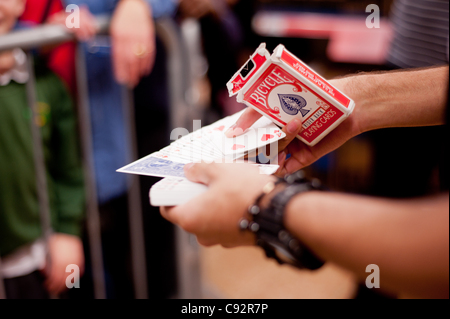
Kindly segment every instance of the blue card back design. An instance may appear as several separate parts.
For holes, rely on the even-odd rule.
[[[149,157],[139,161],[133,165],[126,168],[126,170],[140,174],[156,176],[166,176],[181,177],[185,178],[183,169],[186,164],[174,162],[166,160],[153,157]]]

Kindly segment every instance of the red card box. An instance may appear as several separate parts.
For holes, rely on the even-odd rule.
[[[251,107],[283,128],[292,119],[296,117],[303,121],[303,130],[297,137],[307,145],[314,146],[348,117],[354,109],[355,102],[333,86],[303,62],[291,53],[282,44],[277,47],[271,56],[263,42],[247,62],[233,77],[227,84],[230,96],[237,95],[237,101]]]

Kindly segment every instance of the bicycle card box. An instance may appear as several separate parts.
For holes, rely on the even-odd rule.
[[[243,103],[270,119],[279,126],[283,127],[291,120],[296,117],[302,120],[303,130],[297,137],[309,146],[314,146],[348,117],[354,109],[355,105],[354,101],[337,89],[302,61],[287,50],[283,45],[279,45],[271,56],[263,42],[246,63],[232,78],[227,84],[230,96],[236,96],[238,102]]]

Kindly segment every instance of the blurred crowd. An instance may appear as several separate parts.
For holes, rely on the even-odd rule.
[[[4,278],[7,298],[48,298],[51,294],[66,298],[93,298],[93,277],[85,213],[86,199],[77,115],[78,90],[76,82],[76,51],[78,42],[85,58],[96,188],[99,209],[107,298],[134,298],[128,219],[128,176],[114,172],[127,164],[130,158],[129,133],[123,101],[131,91],[133,97],[138,155],[139,159],[170,144],[171,107],[168,84],[167,48],[154,27],[159,19],[168,18],[179,28],[188,20],[198,23],[202,42],[200,51],[208,67],[203,79],[207,85],[200,94],[205,95],[209,107],[203,110],[206,121],[220,118],[244,109],[234,98],[229,98],[226,83],[263,41],[271,48],[280,42],[305,62],[311,64],[327,78],[361,71],[424,67],[438,65],[448,65],[448,1],[341,1],[196,0],[0,0],[0,36],[48,24],[65,25],[72,12],[66,12],[66,6],[76,4],[80,9],[80,27],[69,29],[78,41],[32,50],[36,80],[37,104],[34,119],[28,108],[26,85],[31,75],[27,67],[27,54],[19,49],[0,53],[0,277]],[[439,191],[439,163],[440,140],[427,138],[441,134],[441,127],[402,130],[392,129],[364,134],[308,168],[306,172],[320,177],[334,188],[343,191],[398,198],[420,196]],[[365,9],[370,2],[379,5],[382,17],[390,19],[394,34],[384,64],[337,63],[326,56],[326,40],[293,36],[281,37],[259,34],[252,24],[252,18],[259,12],[307,12],[341,15],[367,16]],[[161,217],[158,209],[148,205],[148,190],[158,179],[143,176],[140,180],[149,298],[170,298],[176,296],[177,290],[174,226]],[[40,128],[47,171],[48,192],[53,230],[48,245],[51,264],[46,261],[46,246],[41,233],[30,124],[32,118]],[[80,265],[83,285],[92,288],[68,291],[66,287],[66,267],[70,264]],[[98,33],[97,16],[111,16],[108,34]],[[368,294],[362,287],[359,296]]]

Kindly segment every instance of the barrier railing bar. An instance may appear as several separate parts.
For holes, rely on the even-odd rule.
[[[100,218],[99,213],[96,186],[93,151],[91,121],[89,109],[89,94],[87,84],[87,80],[85,54],[82,44],[78,44],[76,55],[77,71],[78,111],[83,159],[87,201],[86,208],[87,227],[91,256],[93,280],[94,284],[94,295],[96,299],[106,299],[106,293],[101,234]]]
[[[131,251],[133,271],[134,290],[136,299],[148,299],[148,291],[146,255],[142,210],[140,184],[138,175],[128,175],[128,210],[130,237]],[[129,163],[138,159],[137,142],[135,116],[133,92],[124,86],[122,92],[123,100],[123,110],[126,124],[127,124],[129,133],[127,137],[130,148],[129,153],[131,158],[127,159]]]
[[[57,25],[43,25],[38,27],[16,31],[0,36],[0,52],[12,50],[16,48],[20,48],[25,51],[42,47],[49,45],[59,44],[63,42],[72,41],[75,39],[74,34],[68,31],[65,26]],[[96,19],[98,33],[104,33],[108,30],[109,22],[109,18],[106,16],[98,16]]]
[[[79,44],[77,58],[79,63],[84,63],[77,66],[77,80],[80,97],[79,104],[80,127],[82,136],[81,141],[84,155],[86,180],[88,188],[88,200],[87,207],[88,228],[93,266],[94,288],[95,297],[99,299],[106,298],[105,285],[104,280],[99,218],[95,184],[95,176],[93,172],[92,146],[88,104],[84,55],[80,54],[81,50]],[[189,75],[181,76],[186,73],[184,62],[182,41],[179,37],[172,21],[162,19],[157,22],[157,32],[166,47],[168,55],[169,89],[169,94],[171,114],[171,128],[189,125],[191,106],[185,101]],[[176,239],[177,269],[179,284],[178,293],[180,298],[198,298],[200,289],[200,284],[198,270],[198,252],[189,235],[180,229],[177,229]],[[47,45],[58,44],[65,41],[74,40],[74,36],[64,26],[53,25],[44,26],[24,31],[19,31],[0,37],[0,52],[20,48],[24,50],[34,49]],[[134,277],[136,298],[141,298],[147,294],[147,289],[142,285],[136,285],[137,281],[144,282],[143,278],[138,275],[145,267],[145,261],[139,260],[146,255],[137,256],[144,246],[143,241],[135,249],[133,260]],[[97,20],[101,32],[105,32],[108,28],[108,18],[101,17]],[[135,228],[131,228],[135,237],[130,240],[135,242],[143,240],[143,234],[135,233]],[[130,212],[138,212],[140,204],[136,205],[130,203]],[[130,186],[138,189],[131,194],[139,196],[138,186],[133,182]],[[130,227],[139,221],[130,215]],[[136,198],[135,203],[141,203]],[[129,115],[131,119],[135,118]],[[142,223],[138,226],[142,227]]]
[[[189,127],[192,123],[192,115],[191,108],[186,101],[187,89],[190,84],[190,76],[189,69],[187,65],[185,48],[182,40],[172,20],[166,19],[159,19],[156,24],[156,31],[163,43],[166,49],[168,57],[168,79],[170,114],[170,126],[172,129],[178,127]],[[191,241],[192,236],[177,226],[175,229],[176,264],[177,280],[177,294],[175,298],[181,299],[196,298],[200,298],[201,294],[201,283],[199,271],[199,263],[198,252],[195,245]]]
[[[77,54],[77,62],[83,64],[77,68],[77,82],[79,86],[79,92],[80,100],[79,111],[83,153],[87,194],[87,223],[90,243],[94,284],[94,294],[97,299],[105,299],[106,295],[101,243],[100,226],[96,194],[95,179],[93,172],[93,165],[91,131],[89,117],[86,81],[86,72],[83,54]],[[68,41],[74,40],[74,35],[63,26],[55,25],[47,25],[26,30],[17,31],[0,37],[0,52],[18,48],[27,51],[49,45],[53,45]],[[43,231],[47,240],[52,228],[48,227],[51,223],[48,205],[48,197],[45,176],[45,162],[43,162],[42,147],[39,130],[32,124],[33,142],[37,159],[35,165],[40,167],[37,172],[39,199]],[[30,79],[27,84],[28,102],[33,113],[32,121],[34,125],[35,113],[34,107],[36,100],[34,70],[32,64],[32,55],[28,52],[28,58]],[[99,33],[107,31],[109,23],[108,17],[98,17],[97,21]]]
[[[1,258],[0,259],[0,300],[6,299],[6,294],[4,282],[2,277],[1,274],[2,265]]]
[[[49,242],[52,231],[50,209],[46,174],[47,170],[43,150],[42,139],[40,129],[36,121],[39,115],[37,102],[35,76],[34,69],[34,59],[33,54],[29,51],[27,54],[27,69],[29,76],[26,86],[27,100],[31,115],[30,122],[33,147],[34,167],[35,165],[36,183],[39,206],[39,212],[41,225],[42,235],[45,242],[46,256],[46,268],[49,272],[51,265],[51,258],[49,252]]]

